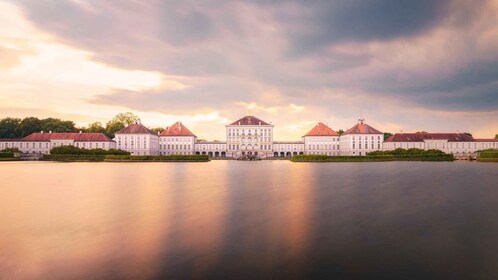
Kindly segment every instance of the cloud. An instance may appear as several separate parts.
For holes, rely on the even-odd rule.
[[[76,66],[68,73],[62,73],[60,77],[84,77],[91,84],[101,81],[101,87],[90,94],[77,94],[81,107],[121,110],[128,109],[148,114],[176,115],[180,118],[190,114],[205,115],[216,111],[222,119],[233,119],[246,112],[248,106],[266,118],[285,125],[302,121],[330,121],[335,129],[349,127],[360,115],[388,127],[417,127],[423,119],[432,126],[433,119],[416,117],[421,112],[427,116],[442,116],[436,123],[442,127],[450,127],[457,119],[467,126],[462,116],[471,113],[495,113],[498,109],[498,97],[495,90],[498,80],[498,1],[443,0],[439,1],[355,0],[267,1],[159,1],[21,0],[14,3],[23,10],[26,22],[36,25],[34,41],[38,42],[42,33],[44,41],[78,50],[69,57],[81,57],[98,65],[129,73],[146,73],[161,77],[150,83],[128,78],[100,79],[98,75],[79,75],[90,72]],[[8,67],[22,62],[21,58],[27,56],[27,50],[20,50],[17,57],[0,42],[0,53],[13,58]],[[8,83],[10,88],[23,88],[25,80]],[[21,26],[10,14],[7,25]],[[43,79],[57,81],[54,71]],[[52,61],[46,67],[60,69],[50,64],[60,63]],[[42,93],[46,97],[55,97],[54,93]],[[23,32],[8,32],[10,37]],[[284,109],[294,114],[280,114]],[[63,96],[64,103],[71,97]]]
[[[341,42],[365,42],[375,40],[389,40],[418,35],[434,27],[447,16],[450,1],[445,0],[439,1],[426,0],[408,1],[386,0],[345,0],[325,1],[312,1],[308,4],[302,5],[291,12],[285,11],[278,15],[292,27],[287,29],[292,43],[290,53],[294,55],[311,54],[334,43]]]

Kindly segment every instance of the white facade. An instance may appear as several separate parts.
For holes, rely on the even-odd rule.
[[[195,137],[189,136],[160,136],[159,139],[160,155],[193,155],[195,147]]]
[[[168,128],[160,134],[159,143],[159,155],[193,155],[195,152],[195,145],[197,137],[180,122],[178,122]]]
[[[340,152],[340,136],[304,136],[303,138],[304,140],[305,154],[323,155],[334,156],[338,156]]]
[[[127,151],[131,153],[131,155],[158,155],[159,151],[159,135],[143,134],[116,134],[114,139],[117,144],[117,148],[123,150]]]
[[[498,149],[498,139],[473,139],[473,138],[462,134],[454,133],[442,134],[434,133],[418,134],[414,133],[412,134],[396,134],[383,143],[383,150],[394,150],[399,148],[406,149],[416,148],[418,149],[427,150],[434,149],[443,151],[443,152],[456,155],[465,155],[476,152],[480,150],[491,149]],[[422,139],[424,138],[440,138],[438,139]],[[398,136],[401,136],[398,141]]]
[[[222,157],[226,157],[227,146],[227,142],[211,141],[200,141],[195,143],[195,154],[198,155],[208,155],[211,157],[216,157],[214,158]]]
[[[304,142],[298,141],[277,141],[273,143],[273,157],[290,157],[296,155],[300,155],[304,154],[305,150],[305,146]]]
[[[42,132],[38,133],[34,133],[22,139],[0,139],[0,150],[11,148],[16,148],[23,153],[50,154],[50,150],[55,147],[66,146],[73,146],[88,149],[96,149],[98,148],[106,150],[112,149],[116,149],[116,142],[112,141],[106,136],[100,133],[51,133],[53,132],[45,133]]]
[[[133,155],[159,155],[159,135],[150,130],[144,126],[139,122],[129,125],[129,126],[115,133],[115,141],[118,149],[124,150],[129,152]]]
[[[231,124],[226,126],[226,134],[227,156],[230,157],[237,158],[248,155],[251,156],[257,156],[261,158],[272,157],[273,155],[273,128],[274,126],[251,116],[247,116]]]
[[[368,153],[374,151],[382,150],[382,146],[384,134],[364,122],[364,119],[359,119],[357,124],[348,130],[340,136],[340,156],[364,156]]]
[[[341,135],[340,140],[340,156],[364,156],[368,153],[374,151],[382,150],[383,134],[349,134],[345,135]]]

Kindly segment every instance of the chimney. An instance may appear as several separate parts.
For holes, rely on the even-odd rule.
[[[358,123],[360,124],[364,124],[364,119],[358,119]]]

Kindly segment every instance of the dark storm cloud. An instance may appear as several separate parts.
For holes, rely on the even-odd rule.
[[[435,26],[448,15],[448,4],[452,1],[446,0],[409,0],[405,1],[393,0],[338,0],[334,1],[310,1],[303,5],[304,12],[299,12],[292,14],[280,14],[282,20],[289,22],[292,27],[287,30],[292,42],[292,47],[290,51],[293,55],[309,54],[330,44],[345,41],[363,42],[374,40],[387,40],[402,37],[407,37],[419,34]]]

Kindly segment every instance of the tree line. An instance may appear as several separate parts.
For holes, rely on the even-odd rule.
[[[17,118],[13,118],[9,117],[0,119],[0,138],[8,138],[13,139],[25,137],[33,133],[43,131],[47,133],[51,131],[54,132],[86,132],[103,133],[109,137],[114,139],[114,133],[139,120],[138,116],[130,112],[125,113],[120,113],[106,123],[105,126],[100,122],[91,123],[85,127],[77,127],[74,121],[67,120],[63,120],[56,118],[48,118],[40,119],[35,117]],[[151,129],[154,131],[161,132],[165,129],[164,128],[159,127]]]

